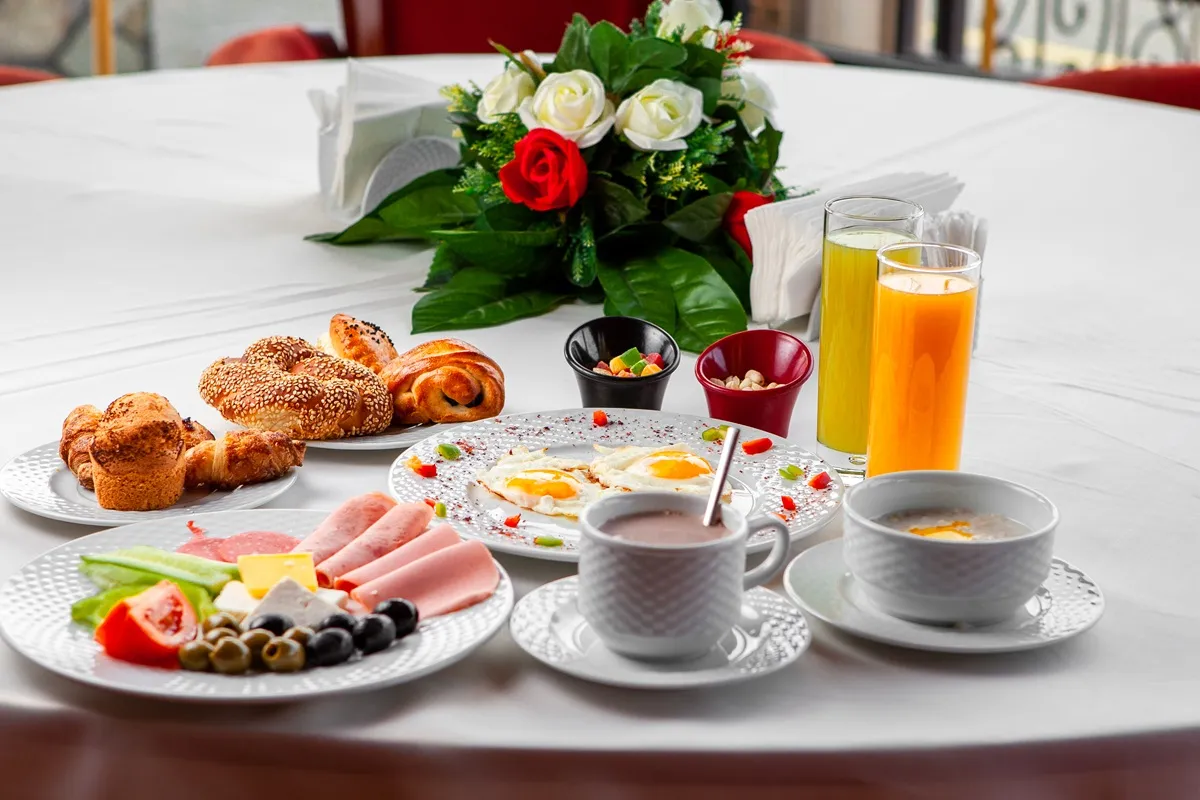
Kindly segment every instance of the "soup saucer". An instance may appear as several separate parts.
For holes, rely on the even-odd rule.
[[[843,540],[837,539],[813,547],[796,557],[786,570],[783,582],[786,593],[807,612],[839,630],[870,640],[917,650],[956,653],[995,653],[1036,649],[1069,639],[1091,628],[1104,613],[1105,601],[1099,587],[1086,575],[1062,559],[1054,558],[1049,576],[1023,608],[1008,620],[988,625],[972,626],[938,626],[911,622],[886,614],[865,597],[843,560]]]
[[[513,638],[522,649],[547,666],[577,678],[611,686],[644,689],[680,689],[708,687],[739,682],[774,672],[795,661],[810,646],[811,632],[804,615],[787,600],[764,588],[749,589],[744,596],[743,618],[707,655],[689,661],[647,662],[628,659],[609,650],[598,639],[577,608],[578,578],[573,576],[541,586],[522,598],[512,612],[510,627]]]

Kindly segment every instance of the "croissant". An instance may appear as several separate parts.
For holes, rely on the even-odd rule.
[[[205,441],[212,441],[215,437],[208,428],[190,418],[183,418],[183,444],[185,451]]]
[[[92,466],[90,453],[96,431],[103,413],[93,405],[83,405],[73,409],[64,421],[59,446],[59,456],[75,475],[82,486],[89,490],[93,488]]]
[[[422,344],[402,354],[385,365],[379,375],[392,395],[394,410],[393,423],[402,424],[465,422],[495,416],[503,409],[505,397],[503,372],[495,362],[467,343],[453,339],[441,339]]]
[[[243,485],[268,481],[283,476],[292,468],[302,465],[306,447],[304,443],[293,441],[283,433],[246,430],[226,433],[221,439],[202,441],[186,452],[186,488],[205,486],[216,489],[233,489]]]

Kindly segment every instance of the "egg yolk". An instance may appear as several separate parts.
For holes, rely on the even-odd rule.
[[[663,451],[656,454],[655,458],[647,463],[647,470],[655,477],[673,480],[684,480],[711,473],[712,470],[708,463],[685,452],[677,451]]]
[[[970,532],[970,522],[962,520],[956,520],[947,525],[924,527],[912,527],[909,532],[919,536],[949,540],[964,540],[973,538]]]
[[[524,471],[506,481],[508,487],[532,496],[547,496],[557,499],[567,499],[577,496],[576,479],[568,473],[558,470],[548,469],[544,470],[530,470]]]

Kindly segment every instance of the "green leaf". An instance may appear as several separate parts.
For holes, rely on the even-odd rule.
[[[422,297],[415,305],[412,312],[412,333],[484,327],[496,325],[544,313],[569,300],[571,296],[540,290],[528,290],[508,295],[508,278],[481,267],[469,267],[458,272],[441,288]]]
[[[561,73],[578,69],[590,71],[594,71],[593,65],[588,54],[588,39],[591,26],[583,15],[576,13],[565,32],[555,59],[548,68],[548,72]]]
[[[727,235],[725,237],[727,252],[731,254],[734,260],[747,276],[751,276],[753,269],[753,265],[751,259],[737,242],[731,237]]]
[[[701,91],[704,101],[704,113],[707,115],[713,115],[718,107],[721,95],[721,78],[702,77],[693,79],[691,82],[694,87]]]
[[[687,58],[681,70],[695,78],[703,77],[721,79],[727,64],[727,58],[724,53],[698,44],[686,44]]]
[[[520,231],[438,231],[433,233],[433,237],[439,240],[458,257],[472,265],[487,266],[490,270],[509,276],[529,274],[546,265],[552,256],[548,246],[556,242],[560,233],[558,229],[535,229]]]
[[[306,238],[312,241],[341,245],[431,238],[430,232],[471,222],[479,212],[479,206],[472,197],[453,191],[462,174],[459,168],[433,171],[416,179],[385,198],[377,208],[341,232],[312,235]]]
[[[585,214],[581,219],[577,234],[573,238],[570,266],[569,279],[575,285],[581,287],[588,287],[596,281],[597,263],[596,242],[591,222]]]
[[[686,82],[687,78],[683,73],[670,69],[648,68],[638,70],[629,75],[622,83],[622,92],[633,93],[660,79],[665,79]]]
[[[588,52],[596,73],[606,85],[610,85],[611,78],[615,73],[624,69],[624,63],[629,44],[628,38],[619,28],[607,21],[601,21],[592,27],[588,40]]]
[[[745,310],[735,293],[707,260],[700,256],[677,248],[668,248],[657,257],[660,274],[671,286],[677,311],[677,322],[674,335],[680,347],[691,352],[699,352],[717,340],[732,333],[746,329],[747,318]]]
[[[650,212],[645,202],[624,186],[609,180],[599,179],[591,182],[590,191],[598,198],[604,222],[605,235],[609,235],[648,216]]]
[[[718,245],[703,245],[694,247],[693,250],[707,261],[724,281],[732,289],[746,311],[750,311],[750,273],[736,259],[736,253],[732,256],[725,248]],[[732,243],[732,248],[738,253],[744,254],[736,243]]]
[[[673,213],[663,221],[663,225],[684,239],[697,242],[704,241],[720,228],[725,213],[732,199],[732,193],[719,193],[705,196]]]
[[[675,329],[675,303],[671,288],[663,278],[658,262],[654,256],[633,259],[620,266],[611,266],[602,261],[598,266],[598,277],[606,293],[605,314],[611,316],[632,316],[652,322],[670,332]]]
[[[767,120],[763,131],[759,133],[756,142],[763,156],[765,163],[759,165],[764,169],[764,177],[763,190],[767,188],[778,161],[780,145],[784,134],[772,126],[771,121]]]
[[[436,248],[424,285],[417,291],[428,291],[444,284],[458,271],[466,266],[465,262],[456,255],[450,247],[443,244]]]
[[[653,69],[670,70],[687,60],[687,52],[683,45],[656,38],[636,40],[629,45],[622,70],[612,78],[612,86],[619,94],[628,91],[632,77],[637,71]],[[640,85],[647,85],[652,79]]]
[[[530,209],[523,205],[509,202],[505,202],[488,208],[476,218],[475,229],[482,231],[499,231],[520,232],[530,230],[546,219],[543,215]]]

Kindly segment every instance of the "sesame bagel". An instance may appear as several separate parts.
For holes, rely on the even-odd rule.
[[[295,439],[330,439],[381,432],[389,426],[393,412],[391,396],[385,384],[367,367],[322,352],[306,341],[295,337],[276,336],[258,340],[249,346],[241,357],[220,359],[202,373],[198,389],[202,399],[228,420],[255,429],[281,432]]]

